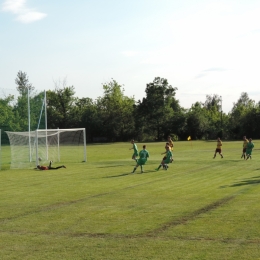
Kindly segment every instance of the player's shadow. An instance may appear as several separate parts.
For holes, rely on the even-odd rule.
[[[155,170],[148,170],[142,173],[140,172],[131,173],[127,172],[129,173],[118,174],[120,175],[114,175],[102,177],[103,178],[114,178],[126,176],[131,175],[142,175],[144,174],[156,172]]]
[[[121,177],[129,175],[129,173],[123,173],[125,174],[115,175],[107,176],[101,178],[112,178]]]
[[[99,166],[96,168],[109,168],[121,166],[125,166],[122,164],[121,165],[117,165],[105,166]]]
[[[260,184],[260,176],[256,176],[258,177],[252,177],[252,179],[244,180],[238,183],[236,183],[229,186],[231,187],[236,187],[240,186],[249,185]]]

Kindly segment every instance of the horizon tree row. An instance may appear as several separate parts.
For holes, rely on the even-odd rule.
[[[128,141],[133,138],[139,141],[161,141],[166,139],[169,134],[176,140],[186,140],[189,135],[194,140],[223,138],[224,139],[241,139],[243,135],[254,138],[260,138],[260,104],[249,98],[247,93],[243,92],[237,102],[233,103],[233,107],[230,113],[226,114],[221,111],[221,98],[218,94],[206,95],[205,103],[195,102],[188,110],[181,107],[176,97],[177,88],[171,86],[165,78],[156,77],[153,81],[146,85],[145,95],[142,100],[135,101],[134,97],[125,96],[123,86],[113,79],[109,82],[103,84],[103,95],[94,100],[87,97],[81,98],[75,97],[75,90],[73,86],[67,86],[66,79],[62,82],[55,82],[55,90],[47,90],[47,113],[49,129],[64,128],[86,128],[86,137],[88,142],[107,142]],[[16,101],[12,95],[0,99],[0,127],[2,134],[3,143],[7,142],[5,131],[28,131],[28,89],[30,90],[31,124],[31,130],[44,127],[44,117],[39,121],[40,112],[42,108],[43,92],[37,93],[28,78],[26,73],[19,71],[15,80],[19,95]]]

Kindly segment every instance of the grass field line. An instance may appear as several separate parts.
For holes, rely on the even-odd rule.
[[[33,236],[31,237],[38,236],[48,236],[48,239],[57,238],[59,237],[76,238],[103,239],[121,239],[128,240],[139,239],[163,241],[192,241],[211,242],[216,243],[214,242],[219,242],[227,244],[238,244],[242,245],[253,244],[260,244],[260,239],[232,238],[223,238],[201,237],[202,236],[197,237],[193,236],[193,237],[188,236],[182,237],[184,236],[172,236],[170,237],[159,234],[155,236],[147,235],[139,235],[141,234],[136,235],[130,234],[132,235],[119,234],[97,233],[65,233],[43,232],[39,232],[17,231],[0,231],[0,235],[4,235]]]
[[[169,222],[165,223],[160,227],[146,233],[145,236],[156,236],[160,233],[161,233],[170,228],[179,225],[183,225],[190,221],[191,221],[197,218],[199,215],[204,214],[215,209],[220,207],[228,203],[236,197],[236,195],[230,195],[232,196],[227,196],[205,206],[199,209],[194,211],[187,215]]]

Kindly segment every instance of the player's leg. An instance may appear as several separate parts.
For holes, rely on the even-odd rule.
[[[49,165],[49,166],[47,167],[52,168],[52,160],[51,162],[50,160]]]
[[[250,151],[246,151],[246,160],[248,160],[251,155]]]
[[[137,168],[138,168],[139,164],[137,163],[132,172],[133,174]]]
[[[154,169],[158,171],[161,167],[163,164],[162,163],[158,166],[158,168]]]

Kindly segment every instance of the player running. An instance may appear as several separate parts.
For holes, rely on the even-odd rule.
[[[169,166],[168,167],[168,163],[170,163],[172,159],[172,153],[170,149],[170,146],[166,145],[166,158],[164,157],[161,163],[158,167],[159,168],[154,169],[157,171],[161,168],[162,165],[164,169],[167,170]]]
[[[242,160],[243,156],[245,160],[246,158],[246,150],[248,142],[249,142],[247,138],[245,137],[247,136],[243,136],[243,146],[241,158]]]
[[[221,157],[222,158],[223,158],[222,151],[222,142],[219,137],[217,140],[217,147],[215,151],[215,153],[213,159],[215,159],[217,153],[219,153]]]
[[[249,138],[249,142],[247,143],[246,152],[246,156],[247,156],[246,160],[248,160],[249,156],[251,160],[253,158],[251,157],[252,151],[254,147],[254,143],[252,142],[252,138]]]
[[[64,165],[55,167],[52,167],[52,161],[50,161],[49,166],[43,166],[37,165],[37,168],[35,169],[44,170],[54,170],[62,168],[66,168]]]
[[[132,173],[134,173],[136,169],[137,169],[140,164],[141,167],[141,173],[143,173],[143,164],[144,166],[147,160],[148,157],[149,159],[149,153],[146,149],[146,145],[143,145],[143,151],[142,149],[139,153],[139,160],[138,158],[137,163],[135,167],[134,168]]]
[[[133,143],[133,147],[129,149],[129,150],[133,149],[134,151],[133,156],[132,154],[132,159],[136,161],[137,163],[137,158],[136,158],[138,155],[138,149],[136,144],[135,143],[134,139],[132,139],[131,142],[132,145]]]

